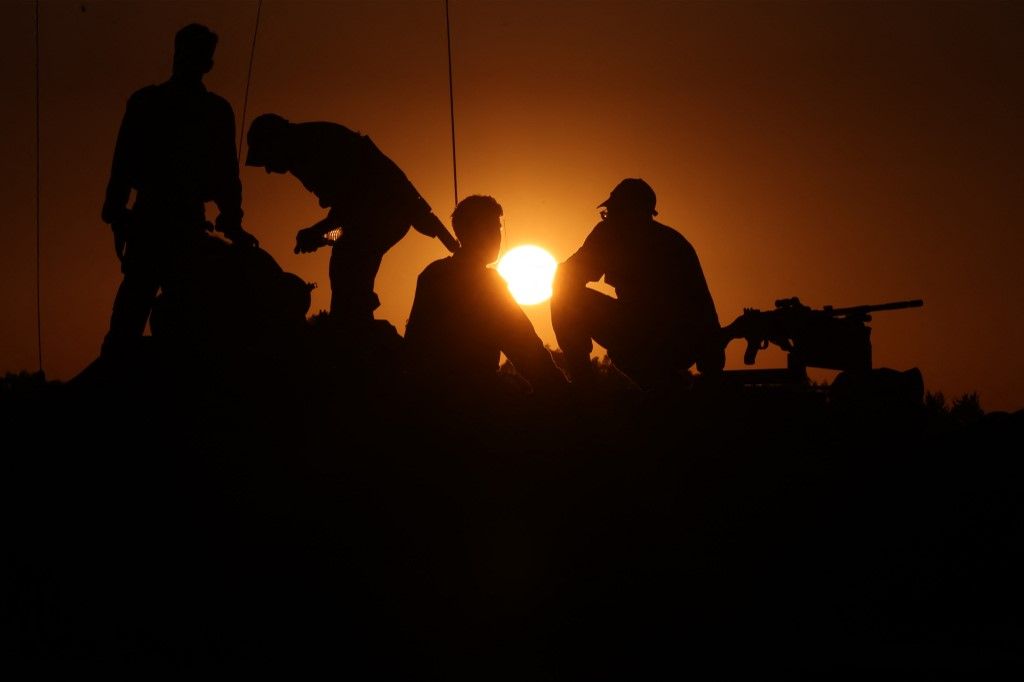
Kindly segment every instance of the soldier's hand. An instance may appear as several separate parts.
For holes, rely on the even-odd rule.
[[[241,228],[224,234],[231,240],[233,245],[245,248],[257,248],[259,243],[255,236]]]
[[[438,238],[447,249],[452,253],[458,251],[461,245],[445,228],[438,233]]]
[[[703,375],[714,374],[718,374],[723,371],[725,364],[725,346],[708,348],[703,357],[700,357],[696,363],[698,371]]]
[[[294,249],[294,253],[311,253],[328,243],[325,234],[324,228],[318,225],[299,230],[296,235],[296,243]]]
[[[126,247],[126,226],[122,223],[116,223],[111,225],[114,243],[115,253],[119,261],[123,263]]]

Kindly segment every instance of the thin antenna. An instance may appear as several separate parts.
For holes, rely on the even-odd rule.
[[[238,162],[241,163],[242,147],[250,88],[252,76],[257,39],[260,24],[260,20],[262,5],[262,0],[258,0],[255,24],[252,41],[245,92],[243,102],[243,106],[239,131],[239,138],[237,151],[238,155]]]
[[[457,207],[459,200],[459,195],[457,183],[457,167],[456,144],[453,86],[452,58],[451,43],[451,34],[449,14],[449,4],[448,0],[444,0],[448,62],[448,70],[450,110],[452,150],[453,176],[455,203]]]
[[[35,143],[36,158],[35,191],[36,255],[36,294],[37,322],[37,345],[39,372],[43,373],[42,333],[41,316],[41,204],[40,189],[41,185],[40,132],[40,0],[36,0],[35,5]]]

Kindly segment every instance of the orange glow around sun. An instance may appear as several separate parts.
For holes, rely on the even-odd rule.
[[[522,245],[509,250],[498,262],[497,270],[508,283],[509,289],[517,303],[521,305],[534,305],[548,300],[552,294],[552,283],[558,263],[549,252],[535,245]]]

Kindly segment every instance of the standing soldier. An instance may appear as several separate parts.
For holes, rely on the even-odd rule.
[[[257,240],[242,229],[241,191],[232,107],[226,100],[206,90],[202,77],[212,69],[217,36],[205,26],[190,23],[175,35],[172,78],[162,84],[145,87],[131,95],[120,128],[101,218],[113,228],[115,248],[124,276],[114,302],[109,331],[103,345],[104,355],[122,350],[143,335],[158,290],[188,277],[189,259],[207,231],[204,202],[215,201],[219,211],[215,227],[236,244],[255,247]],[[137,193],[133,206],[127,206],[132,189]]]

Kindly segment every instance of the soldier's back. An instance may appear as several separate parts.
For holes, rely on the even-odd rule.
[[[221,176],[232,172],[225,160],[234,156],[234,120],[230,104],[218,95],[209,92],[201,85],[185,85],[170,81],[142,88],[131,96],[128,107],[131,128],[130,137],[133,181],[143,205],[152,204],[162,208],[177,206],[193,208],[212,198],[215,186],[224,181]]]

